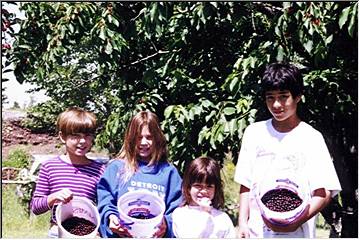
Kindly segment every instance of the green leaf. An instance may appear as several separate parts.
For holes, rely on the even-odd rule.
[[[353,35],[355,24],[354,25],[355,20],[355,16],[352,16],[351,20],[348,27],[348,32],[351,37],[353,37]]]
[[[235,113],[236,112],[236,108],[232,107],[225,107],[223,111],[225,115],[231,115]]]
[[[66,34],[67,29],[65,25],[63,25],[59,28],[61,29],[60,34],[60,39],[64,39],[64,38]]]
[[[234,65],[235,70],[236,69],[239,69],[241,65],[241,63],[243,59],[242,58],[238,58]]]
[[[196,105],[191,108],[191,109],[195,116],[196,115],[200,115],[202,111],[202,107],[198,105]]]
[[[264,49],[267,48],[272,45],[272,42],[268,41],[267,41],[260,47]]]
[[[277,49],[277,55],[276,57],[277,61],[282,61],[284,58],[285,53],[283,47],[280,45]]]
[[[109,24],[110,23],[112,23],[112,17],[109,13],[107,16]]]
[[[239,80],[239,79],[237,76],[233,78],[229,86],[230,91],[232,92],[237,84],[238,84]]]
[[[84,24],[82,19],[80,15],[78,16],[78,20],[81,26],[84,27]]]
[[[23,44],[22,44],[17,47],[22,48],[23,48],[31,50],[31,46]]]
[[[100,38],[105,41],[106,37],[105,31],[105,27],[101,27],[99,37]]]
[[[119,27],[120,23],[119,25],[119,22],[115,17],[111,16],[112,17],[112,21],[115,26]]]
[[[304,48],[305,48],[307,52],[311,53],[311,52],[313,48],[313,41],[309,40],[304,44]]]
[[[357,3],[352,7],[354,7],[351,14],[351,17],[348,28],[348,32],[351,37],[353,37],[353,34],[355,26],[355,20],[357,13],[356,15],[357,9]]]
[[[153,2],[152,7],[150,11],[150,17],[151,23],[152,21],[153,23],[156,16],[158,7],[158,3],[154,3]]]
[[[344,8],[340,15],[338,25],[339,23],[339,27],[341,30],[343,26],[346,22],[347,21],[350,10],[350,6],[345,8]]]
[[[202,105],[206,108],[210,107],[208,106],[213,106],[213,103],[210,101],[206,99],[202,101]]]
[[[277,27],[276,25],[275,30],[275,34],[279,37],[281,37],[281,32],[278,25]]]
[[[241,138],[243,133],[243,130],[245,127],[246,126],[244,118],[242,118],[237,121],[238,130],[238,134],[239,138]]]
[[[117,132],[119,125],[119,118],[115,118],[111,131],[112,135],[115,135]]]
[[[327,45],[331,43],[333,39],[333,35],[330,35],[330,36],[326,38],[325,43],[325,45]]]
[[[188,112],[188,120],[191,121],[189,120],[193,121],[194,119],[194,113],[193,109],[190,109]]]
[[[112,52],[113,50],[113,48],[110,42],[107,42],[105,49],[105,54],[106,52],[109,56]]]
[[[73,24],[69,23],[68,28],[69,26],[70,33],[74,33],[74,28]]]
[[[210,114],[205,117],[206,122],[208,122],[216,113],[213,109]]]
[[[205,137],[206,136],[207,128],[205,125],[201,130],[198,136],[198,144],[200,145]]]
[[[230,123],[229,124],[229,129],[230,135],[234,135],[235,131],[237,130],[237,126],[236,119],[231,119]]]

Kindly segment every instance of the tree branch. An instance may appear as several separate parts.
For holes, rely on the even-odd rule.
[[[156,56],[160,54],[166,54],[172,52],[179,52],[180,50],[179,48],[178,50],[168,51],[160,50],[156,52],[155,53],[145,57],[129,64],[128,66],[130,65],[134,65],[147,60]]]

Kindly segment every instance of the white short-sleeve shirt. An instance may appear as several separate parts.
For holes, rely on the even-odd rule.
[[[296,231],[292,233],[275,233],[268,229],[264,224],[258,207],[255,200],[254,187],[267,177],[280,175],[285,173],[296,177],[305,183],[304,185],[308,190],[310,195],[315,189],[324,188],[331,191],[331,195],[334,196],[342,189],[339,181],[330,155],[323,137],[320,133],[305,122],[300,122],[298,126],[293,129],[289,132],[284,133],[276,131],[272,125],[270,118],[269,120],[257,122],[252,124],[245,129],[234,178],[236,182],[250,189],[249,199],[250,209],[250,214],[248,224],[250,231],[250,236],[254,238],[273,237],[315,237],[315,216]]]

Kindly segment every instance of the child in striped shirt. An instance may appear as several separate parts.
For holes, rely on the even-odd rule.
[[[72,107],[60,114],[57,120],[57,126],[59,133],[59,137],[62,143],[65,144],[66,153],[44,162],[40,169],[39,176],[31,204],[31,209],[33,213],[37,215],[42,214],[50,210],[52,211],[52,216],[50,220],[50,227],[48,237],[58,237],[58,232],[57,225],[55,218],[55,205],[60,202],[67,203],[75,196],[85,197],[96,203],[96,185],[104,171],[105,165],[100,162],[94,161],[88,158],[86,154],[90,151],[93,144],[94,136],[96,129],[96,116],[92,113],[76,107]]]

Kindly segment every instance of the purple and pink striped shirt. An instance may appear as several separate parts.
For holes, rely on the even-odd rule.
[[[89,165],[74,165],[64,161],[59,157],[57,157],[46,161],[41,165],[35,191],[32,198],[31,207],[32,212],[37,215],[47,212],[50,209],[47,203],[47,196],[64,188],[67,188],[71,190],[75,196],[85,197],[96,203],[96,190],[97,184],[105,169],[105,164],[93,160]],[[54,206],[52,214],[52,218],[54,220],[55,208]]]

